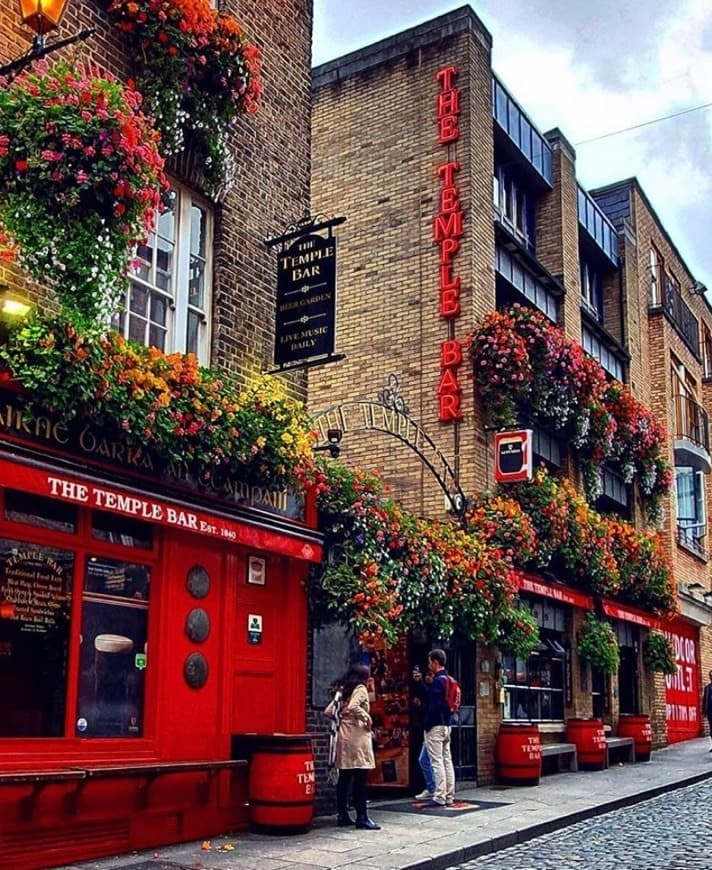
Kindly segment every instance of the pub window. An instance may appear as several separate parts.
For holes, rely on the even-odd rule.
[[[82,604],[79,684],[77,698],[76,732],[79,737],[142,737],[144,725],[144,678],[146,665],[150,570],[149,566],[91,556],[87,559]]]
[[[75,554],[67,551],[0,537],[0,699],[0,737],[61,737],[64,733],[66,706],[66,679],[68,663],[70,612]]]
[[[153,545],[153,537],[151,525],[142,521],[102,511],[94,511],[92,515],[92,536],[98,540],[119,544],[124,546],[150,550]]]
[[[151,567],[134,558],[123,560],[97,554],[83,557],[60,546],[22,541],[7,531],[0,539],[0,733],[0,738],[122,737],[135,739],[144,735],[145,706],[144,682],[147,665],[147,638]],[[78,662],[78,675],[70,669],[70,662]]]
[[[75,506],[40,496],[14,490],[6,490],[4,496],[4,516],[6,520],[63,532],[73,533],[77,532],[77,510]]]
[[[137,264],[122,311],[115,320],[115,326],[124,336],[146,345],[153,345],[166,352],[194,353],[203,365],[209,362],[209,321],[212,275],[211,255],[212,245],[212,211],[208,205],[187,188],[174,184],[167,198],[167,209],[157,217],[156,224],[145,243],[137,248]]]
[[[541,643],[528,659],[520,659],[506,653],[502,660],[505,696],[504,719],[544,722],[549,721],[562,721],[564,717],[564,664],[566,655],[564,630],[565,620],[563,608],[549,603],[534,602],[530,604],[540,626]]]

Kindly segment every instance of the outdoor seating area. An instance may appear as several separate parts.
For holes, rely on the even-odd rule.
[[[497,774],[500,781],[517,785],[537,784],[543,775],[565,771],[576,772],[580,770],[605,770],[616,764],[649,760],[652,746],[652,735],[648,716],[620,716],[617,734],[609,734],[601,719],[569,719],[565,727],[566,741],[549,741],[550,732],[543,736],[537,724],[501,723],[496,750]]]

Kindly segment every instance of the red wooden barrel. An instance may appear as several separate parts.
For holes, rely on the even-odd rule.
[[[250,827],[254,830],[266,833],[302,833],[310,828],[313,816],[315,785],[314,761],[309,735],[274,735],[260,737],[250,763],[249,776],[249,815]]]
[[[618,725],[617,731],[617,735],[621,737],[632,737],[634,741],[635,756],[637,761],[649,761],[652,748],[652,730],[649,716],[645,715],[641,715],[621,714]]]
[[[501,723],[496,748],[496,757],[498,776],[501,782],[517,785],[536,785],[540,782],[542,764],[541,745],[539,731],[537,725],[532,725]]]
[[[567,742],[575,744],[577,748],[577,759],[579,769],[588,770],[603,770],[606,762],[606,738],[602,719],[568,719],[567,724]]]

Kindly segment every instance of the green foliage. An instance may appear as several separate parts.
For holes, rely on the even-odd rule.
[[[643,660],[646,667],[651,671],[666,674],[677,674],[677,665],[675,653],[671,643],[662,631],[651,630],[645,638],[643,644]]]
[[[83,418],[121,442],[145,452],[182,473],[195,476],[201,483],[220,486],[227,476],[275,488],[308,473],[312,464],[310,422],[302,405],[286,396],[280,380],[264,377],[248,387],[238,388],[219,370],[200,367],[192,354],[165,354],[158,349],[128,342],[114,332],[103,333],[98,327],[80,332],[64,321],[38,319],[12,329],[7,344],[0,346],[0,366],[5,366],[27,391],[28,413],[48,413],[65,422]]]
[[[620,657],[618,643],[613,629],[609,622],[600,620],[592,613],[588,613],[578,633],[578,642],[577,651],[580,657],[589,662],[592,666],[600,669],[605,673],[610,675],[617,672],[619,665]]]
[[[520,659],[527,659],[539,643],[540,639],[538,624],[530,609],[518,603],[509,616],[500,623],[497,645],[504,651],[508,652]]]

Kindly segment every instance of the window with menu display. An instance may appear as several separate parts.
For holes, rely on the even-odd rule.
[[[0,690],[4,700],[0,708],[0,738],[25,737],[139,737],[144,734],[145,704],[144,684],[148,661],[148,635],[151,577],[154,545],[151,525],[96,511],[90,516],[56,501],[19,492],[0,490]],[[78,673],[74,680],[69,667],[77,661]]]
[[[565,690],[565,661],[566,655],[564,627],[564,608],[548,603],[530,603],[540,627],[540,644],[528,659],[522,659],[505,654],[502,661],[505,698],[504,705],[504,719],[545,722],[550,721],[560,721],[564,720]]]

